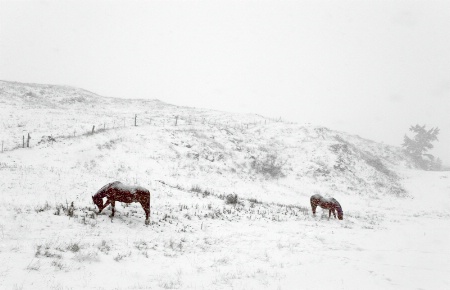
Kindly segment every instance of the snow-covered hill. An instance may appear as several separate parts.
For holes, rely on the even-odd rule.
[[[326,289],[338,287],[345,289],[394,289],[429,288],[428,274],[433,273],[433,290],[450,285],[444,273],[450,265],[439,253],[448,253],[448,245],[441,240],[448,237],[441,230],[448,226],[450,198],[445,193],[450,183],[449,174],[416,171],[401,149],[326,128],[285,122],[256,115],[245,115],[169,105],[157,100],[131,100],[108,98],[70,87],[2,82],[0,86],[0,123],[4,152],[0,153],[0,260],[0,283],[11,289],[47,288],[64,289],[108,288],[129,289]],[[144,186],[152,192],[151,226],[144,226],[143,211],[139,204],[119,205],[113,222],[108,217],[109,209],[97,217],[90,197],[102,186],[114,180]],[[311,216],[308,198],[315,193],[334,196],[344,208],[344,221],[330,220],[323,216]],[[227,204],[226,197],[232,193],[238,196],[238,204]],[[30,148],[22,148],[23,136],[31,135]],[[428,243],[433,243],[433,249],[428,249]],[[321,278],[324,272],[329,279]]]
[[[98,162],[105,154],[111,156],[116,164],[112,167],[107,162],[101,167],[91,169],[99,176],[118,167],[128,167],[145,182],[161,179],[190,186],[211,179],[215,180],[215,189],[226,193],[233,191],[243,195],[252,195],[257,198],[266,198],[270,189],[259,188],[252,192],[241,192],[242,185],[251,180],[269,188],[277,180],[277,184],[289,184],[293,188],[288,187],[278,194],[299,193],[309,194],[313,190],[343,194],[374,195],[382,194],[405,195],[398,181],[399,177],[394,171],[397,166],[410,167],[411,163],[399,148],[383,145],[341,132],[337,132],[326,128],[278,122],[256,115],[241,115],[168,105],[156,100],[126,100],[102,97],[83,90],[64,86],[36,85],[0,82],[1,99],[3,103],[1,111],[2,133],[1,138],[7,151],[23,146],[23,137],[31,136],[31,147],[37,149],[47,146],[50,139],[69,144],[76,154],[79,146],[86,147],[80,150],[89,151],[92,159],[86,162]],[[130,156],[125,148],[134,148],[133,156],[141,161],[137,169],[130,161]],[[236,186],[229,189],[230,179]],[[157,160],[164,160],[163,164],[157,164]],[[150,171],[162,173],[158,176]],[[138,126],[134,128],[135,117]]]

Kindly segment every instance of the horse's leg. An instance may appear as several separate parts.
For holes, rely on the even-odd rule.
[[[140,203],[143,208],[145,212],[146,216],[145,224],[147,224],[147,225],[151,222],[149,221],[150,209],[150,204],[145,201],[140,201]]]
[[[311,202],[311,206],[313,214],[314,215],[315,215],[317,206],[317,204],[315,204],[312,200]]]
[[[327,219],[330,219],[332,210],[331,208],[329,211],[329,218]]]
[[[115,201],[113,200],[110,202],[112,206],[112,212],[110,216],[112,219],[114,217],[115,211]]]
[[[335,219],[336,217],[336,215],[334,207],[332,210],[331,210],[334,216]]]

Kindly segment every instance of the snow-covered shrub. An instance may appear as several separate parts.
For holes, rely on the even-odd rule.
[[[195,186],[192,186],[190,191],[193,192],[202,193],[202,189],[197,185],[193,185]]]
[[[388,176],[395,176],[395,173],[394,173],[388,169],[386,167],[381,161],[380,159],[375,157],[371,158],[365,158],[365,156],[363,156],[363,158],[368,165],[373,167],[374,168],[378,171]]]
[[[282,160],[279,156],[279,154],[275,152],[266,153],[260,158],[256,158],[252,156],[251,168],[258,173],[262,174],[267,177],[274,178],[284,177],[283,168],[287,161]]]
[[[76,260],[79,262],[92,262],[99,261],[98,252],[93,249],[89,249],[91,250],[83,251],[78,251],[74,258]]]
[[[106,254],[108,254],[111,249],[111,248],[104,239],[98,247],[98,249],[102,252]]]
[[[63,212],[66,215],[73,218],[75,209],[73,201],[72,201],[70,205],[70,207],[67,203],[65,207],[63,204],[57,204],[55,210],[54,215],[59,215]]]
[[[62,257],[59,253],[55,251],[53,246],[49,243],[44,243],[46,244],[37,245],[36,248],[35,257],[40,257],[55,258],[59,259]]]
[[[237,194],[230,194],[226,196],[225,200],[226,204],[232,204],[234,205],[238,203],[238,198]]]
[[[115,261],[118,262],[124,258],[131,256],[131,251],[128,251],[130,252],[124,254],[118,253],[114,258]]]
[[[259,201],[255,198],[251,198],[247,200],[249,201],[249,202],[253,204],[256,203],[257,204],[262,202]]]
[[[63,206],[60,204],[56,206],[56,211],[55,209],[54,215],[60,215],[61,213],[61,209],[63,209]]]
[[[181,279],[181,275],[177,275],[176,277],[172,275],[166,275],[163,277],[161,277],[159,283],[158,281],[158,285],[160,288],[169,289],[180,289],[182,285]]]
[[[206,197],[212,194],[212,191],[206,189],[204,190],[199,186],[197,185],[195,185],[191,187],[190,191],[193,192],[199,193],[202,194],[203,197]]]
[[[45,211],[50,209],[51,207],[47,201],[46,202],[44,205],[35,207],[35,211],[38,213]]]
[[[26,269],[30,271],[30,270],[34,271],[38,271],[40,268],[40,260],[35,260],[37,261],[32,261],[27,267]]]
[[[203,193],[203,197],[206,197],[212,194],[212,191],[208,190],[204,190]]]
[[[58,260],[56,260],[56,259],[52,261],[51,265],[60,270],[62,270],[64,268],[64,264]]]
[[[78,243],[72,243],[68,245],[67,249],[75,253],[76,251],[77,253],[80,249],[80,245],[79,247]]]

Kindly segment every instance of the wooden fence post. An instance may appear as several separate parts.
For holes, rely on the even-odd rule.
[[[23,134],[23,148],[25,148],[25,138]]]
[[[179,118],[178,114],[175,118],[176,118],[175,126],[177,126],[178,116]]]
[[[94,134],[95,126],[94,124],[92,130],[91,134]]]
[[[137,114],[135,114],[135,126],[137,126]]]
[[[27,148],[29,148],[29,142],[31,138],[29,133],[28,132],[27,143]]]

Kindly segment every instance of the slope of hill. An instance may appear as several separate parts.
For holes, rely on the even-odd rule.
[[[450,198],[444,193],[450,186],[448,173],[417,172],[400,149],[327,128],[280,122],[256,115],[243,115],[169,105],[156,100],[126,100],[105,98],[76,88],[0,82],[0,115],[5,151],[0,154],[0,261],[0,284],[9,289],[86,289],[116,288],[121,289],[296,289],[326,289],[338,286],[345,289],[399,289],[424,288],[443,289],[450,286],[446,273],[450,265],[441,253],[448,252],[444,229],[448,227]],[[108,219],[109,209],[97,216],[90,197],[101,187],[114,180],[145,186],[152,192],[151,226],[144,226],[143,211],[138,204],[117,205],[116,218]],[[314,193],[334,196],[344,208],[344,221],[328,220],[324,210],[314,217],[309,209],[309,197]],[[28,133],[32,136],[29,148],[22,148],[22,136]],[[229,194],[238,194],[238,203],[226,203]],[[320,278],[323,272],[327,273],[327,281]]]
[[[401,195],[406,194],[398,182],[399,177],[395,172],[395,166],[411,166],[411,163],[399,148],[379,144],[357,137],[325,128],[278,122],[256,115],[241,115],[168,105],[156,100],[126,100],[102,97],[86,91],[71,87],[0,82],[0,99],[3,103],[1,111],[2,137],[6,151],[23,146],[23,136],[31,135],[31,147],[41,147],[50,140],[76,143],[81,138],[89,138],[92,131],[102,134],[105,144],[98,144],[91,152],[94,162],[99,158],[94,154],[103,155],[105,145],[110,156],[122,156],[123,148],[135,145],[144,150],[136,152],[139,160],[148,160],[147,165],[156,159],[164,160],[172,171],[177,170],[176,179],[180,182],[180,176],[184,178],[184,183],[200,182],[210,177],[216,180],[215,188],[226,192],[231,178],[238,184],[257,179],[264,184],[272,184],[272,180],[292,185],[294,191],[317,190],[336,193],[366,195],[388,194]],[[133,129],[138,135],[131,135],[127,132],[134,124],[135,115],[138,127]],[[250,194],[260,198],[259,191]],[[150,157],[144,152],[155,152]],[[152,171],[154,165],[146,167]],[[239,185],[232,190],[239,191]]]

